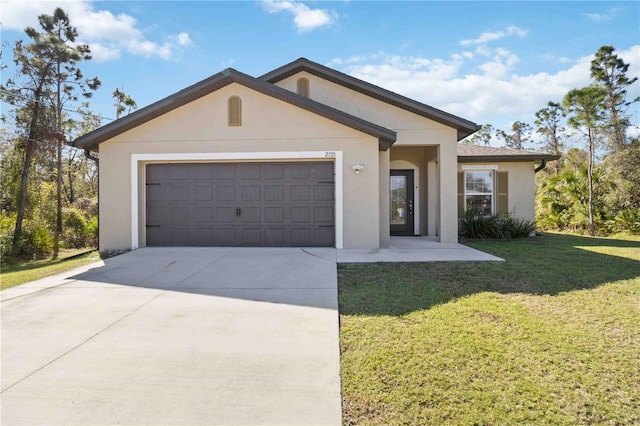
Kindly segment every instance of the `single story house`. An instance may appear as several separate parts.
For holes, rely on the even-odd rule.
[[[437,237],[441,242],[458,242],[458,217],[468,203],[488,214],[508,211],[522,218],[534,219],[535,165],[556,157],[539,153],[464,145],[457,142],[478,130],[477,124],[392,92],[303,58],[256,78],[230,68],[72,141],[72,145],[88,153],[99,152],[100,250],[124,250],[147,246],[331,246],[341,248],[384,248],[392,235],[421,235]]]

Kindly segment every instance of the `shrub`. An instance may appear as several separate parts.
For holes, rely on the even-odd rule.
[[[502,229],[504,236],[503,238],[524,238],[533,234],[536,229],[536,225],[534,221],[532,221],[507,215],[498,219]]]
[[[606,221],[605,223],[604,230],[608,233],[614,234],[617,233],[629,233],[633,235],[640,235],[640,210],[630,208],[619,211],[614,218]]]
[[[97,245],[98,235],[98,220],[97,216],[86,215],[86,212],[78,208],[65,208],[63,211],[63,223],[64,233],[63,237],[65,246],[71,248],[79,248]]]
[[[10,214],[2,213],[0,216],[0,259],[4,261],[8,257],[11,255],[12,246],[13,238],[13,234],[15,222],[15,214]]]
[[[462,220],[462,229],[461,236],[468,238],[509,239],[516,238],[524,238],[531,235],[535,231],[536,227],[535,222],[529,220],[517,218],[510,215],[484,217],[486,216],[479,215],[472,210],[468,210],[465,214]]]
[[[23,231],[21,249],[24,253],[22,254],[30,257],[32,253],[37,257],[45,257],[51,254],[53,249],[53,238],[51,234],[47,229],[37,226],[27,228]]]
[[[82,211],[76,208],[64,208],[62,212],[63,230],[64,230],[63,239],[65,246],[71,248],[80,248],[85,246],[85,233],[86,221]]]
[[[85,231],[85,235],[87,239],[86,241],[86,245],[89,246],[97,247],[98,243],[98,215],[92,217],[86,222]]]

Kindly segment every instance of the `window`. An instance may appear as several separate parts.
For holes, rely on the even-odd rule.
[[[464,182],[465,210],[471,209],[478,214],[485,216],[492,216],[495,211],[494,188],[494,171],[468,171],[464,173]]]
[[[300,95],[308,98],[309,96],[309,80],[306,78],[299,78],[297,81],[297,93]]]
[[[241,99],[237,96],[231,96],[228,101],[228,126],[241,126],[242,122],[241,111],[242,113],[241,106]]]
[[[504,215],[510,213],[509,202],[509,198],[508,171],[474,170],[472,171],[458,172],[458,217],[462,218],[469,207],[475,211],[483,215]],[[515,209],[515,205],[511,208]]]

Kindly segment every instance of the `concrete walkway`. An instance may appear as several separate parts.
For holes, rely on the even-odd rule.
[[[391,237],[389,245],[385,248],[368,250],[369,249],[350,249],[338,250],[337,255],[338,263],[367,263],[390,262],[448,262],[471,261],[505,261],[500,258],[464,245],[455,243],[441,243],[432,237],[414,236],[416,237]]]
[[[110,425],[114,424],[231,425],[341,425],[336,255],[335,249],[210,248],[145,248],[66,274],[41,280],[2,292],[2,366],[1,425]]]

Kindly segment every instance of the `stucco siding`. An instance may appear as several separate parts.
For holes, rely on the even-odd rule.
[[[502,172],[508,172],[508,212],[519,218],[535,221],[535,164],[532,162],[506,162],[484,163],[462,163],[458,165],[458,172],[463,172],[463,165],[472,165],[480,167],[489,165],[498,166],[497,171]]]
[[[439,197],[440,201],[439,224],[438,228],[441,242],[450,243],[458,242],[457,198],[457,148],[456,144],[442,144],[439,148],[437,164],[439,173],[439,186],[440,190]]]
[[[211,153],[252,153],[275,152],[340,151],[342,156],[344,248],[377,248],[380,241],[380,177],[378,143],[376,138],[271,97],[262,94],[237,84],[232,84],[100,144],[100,215],[101,219],[100,240],[101,250],[119,250],[131,248],[132,234],[132,154]],[[234,94],[242,99],[242,126],[228,126],[227,99]],[[140,234],[144,233],[144,183],[141,178],[137,184],[139,196],[138,205]],[[365,169],[357,176],[352,169],[352,164],[365,164]],[[144,176],[144,170],[140,168],[137,175]],[[264,161],[278,161],[272,158]]]
[[[457,131],[452,128],[363,94],[303,71],[277,82],[276,85],[288,90],[295,92],[297,88],[296,84],[299,78],[304,77],[309,80],[309,97],[314,100],[377,124],[397,132],[397,140],[393,146],[412,145],[424,145],[457,142]]]
[[[393,130],[397,132],[397,139],[392,148],[391,161],[395,158],[393,152],[406,147],[430,146],[429,157],[433,156],[437,151],[437,164],[434,160],[433,166],[439,164],[436,171],[441,190],[436,196],[430,197],[426,192],[427,162],[433,160],[424,156],[414,162],[420,169],[420,203],[421,216],[419,232],[425,235],[430,231],[438,234],[441,242],[457,242],[457,221],[456,217],[457,207],[456,186],[457,148],[457,131],[453,128],[400,108],[303,71],[275,83],[280,87],[295,92],[297,80],[302,77],[309,79],[309,98]],[[437,212],[431,215],[436,222],[430,228],[426,219],[426,212],[434,209],[434,204]]]

